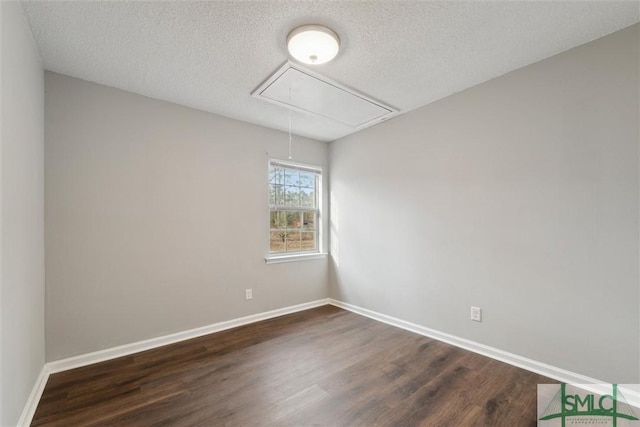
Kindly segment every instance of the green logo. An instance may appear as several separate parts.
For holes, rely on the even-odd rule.
[[[617,384],[611,385],[611,393],[600,394],[587,392],[586,390],[576,387],[567,388],[567,384],[560,384],[559,388],[540,417],[538,421],[548,421],[553,420],[560,421],[562,427],[566,426],[568,420],[571,425],[610,425],[614,427],[618,427],[620,421],[624,420],[625,425],[640,425],[632,407],[626,400],[620,391]],[[541,398],[541,385],[538,387],[538,397],[539,403]],[[544,386],[559,387],[554,385],[546,385]],[[539,422],[540,426],[547,425]]]

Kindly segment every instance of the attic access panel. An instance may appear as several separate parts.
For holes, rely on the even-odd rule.
[[[347,88],[322,76],[288,62],[252,93],[253,96],[288,108],[324,117],[357,128],[371,125],[395,115],[397,110]]]

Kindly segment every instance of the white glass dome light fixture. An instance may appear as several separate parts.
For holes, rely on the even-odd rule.
[[[306,64],[316,65],[325,63],[331,61],[338,53],[340,46],[340,40],[337,34],[330,29],[319,25],[305,25],[292,30],[287,37],[287,45],[289,53],[297,60]]]

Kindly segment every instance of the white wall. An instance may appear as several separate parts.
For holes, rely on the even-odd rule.
[[[1,20],[1,48],[2,66],[0,103],[1,107],[0,218],[0,277],[1,333],[0,346],[1,406],[0,425],[16,425],[31,390],[44,364],[44,182],[43,178],[44,152],[44,82],[42,66],[23,13],[22,4],[15,2],[0,2]]]
[[[638,25],[508,74],[372,128],[330,144],[331,230],[332,265],[330,297],[603,380],[622,383],[640,383],[639,262],[639,186],[638,165],[639,129],[639,29]],[[478,324],[468,319],[471,304],[483,308],[484,321]]]
[[[286,158],[289,138],[283,133],[53,73],[46,72],[46,94],[46,310],[47,360],[51,361],[244,316],[327,297],[327,259],[266,265],[268,215],[267,152],[275,158]],[[326,166],[328,148],[326,143],[294,138],[294,161]],[[253,288],[253,301],[244,301],[244,288]]]

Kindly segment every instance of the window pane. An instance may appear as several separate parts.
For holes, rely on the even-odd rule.
[[[301,224],[301,217],[300,212],[296,211],[286,211],[286,223],[287,229],[296,229],[300,228]]]
[[[300,183],[299,185],[304,187],[311,188],[315,188],[315,174],[310,172],[300,172]]]
[[[315,208],[315,193],[314,189],[312,189],[301,187],[299,192],[300,202],[299,206],[304,207]]]
[[[284,198],[285,200],[284,186],[282,185],[274,185],[275,189],[275,205],[281,206],[285,204]]]
[[[285,229],[286,227],[286,212],[284,211],[272,211],[270,214],[270,228],[273,229]]]
[[[315,223],[316,213],[307,211],[270,211],[270,252],[288,252],[311,251],[316,250],[316,234]]]
[[[277,184],[270,184],[269,189],[269,197],[271,206],[281,206],[285,205],[285,190],[284,186]]]
[[[283,184],[284,182],[284,170],[281,168],[272,166],[270,169],[270,181],[268,182],[275,184]]]
[[[283,182],[287,185],[298,186],[299,184],[299,176],[300,174],[298,170],[285,169],[285,182]]]
[[[285,252],[286,236],[286,231],[270,231],[270,252]]]
[[[295,207],[299,206],[300,197],[299,196],[299,187],[293,186],[284,186],[284,192],[285,196],[284,205],[287,206]]]
[[[311,232],[302,232],[301,235],[301,249],[299,250],[315,250],[316,248],[315,237],[315,233]]]
[[[314,212],[310,212],[306,211],[308,212],[303,212],[303,230],[306,231],[315,231],[315,219],[316,213]]]
[[[272,184],[270,184],[269,187],[269,202],[270,206],[271,206],[275,205],[276,201],[276,187]]]
[[[301,233],[298,231],[288,231],[287,235],[286,250],[287,252],[291,252],[300,251],[301,249],[301,243],[300,241],[301,237]]]
[[[319,172],[304,170],[279,164],[270,166],[269,175],[269,201],[271,208],[270,214],[269,247],[271,253],[310,252],[318,250],[318,195]]]

